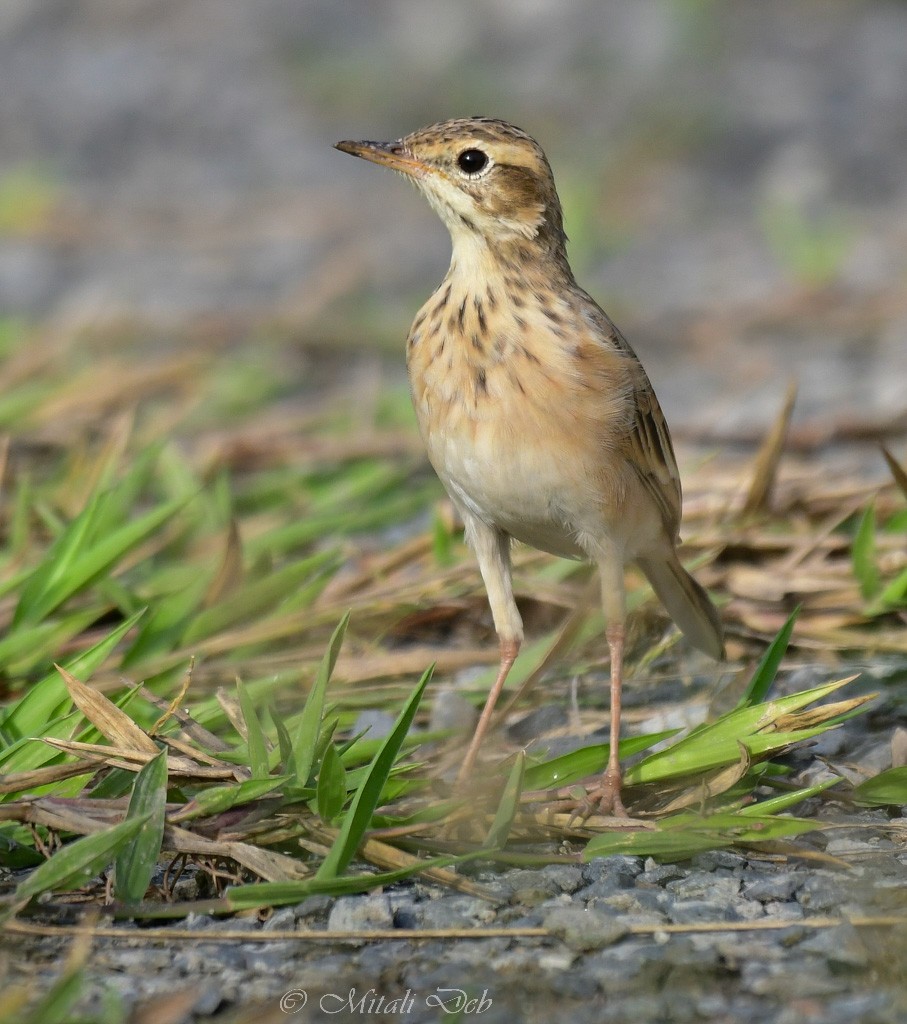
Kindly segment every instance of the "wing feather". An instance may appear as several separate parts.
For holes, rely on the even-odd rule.
[[[675,544],[679,533],[682,503],[681,482],[669,429],[654,390],[642,365],[629,343],[601,309],[590,299],[594,309],[593,317],[604,327],[611,345],[633,361],[633,416],[626,442],[627,448],[627,459],[658,510],[670,540]]]

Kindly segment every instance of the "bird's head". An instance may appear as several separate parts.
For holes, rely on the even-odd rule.
[[[504,121],[481,117],[444,121],[419,130],[393,142],[345,141],[335,144],[338,149],[391,168],[410,178],[428,199],[450,231],[455,247],[459,239],[482,240],[493,248],[515,243],[533,242],[552,255],[562,255],[565,240],[561,209],[548,159],[536,141],[520,129]]]

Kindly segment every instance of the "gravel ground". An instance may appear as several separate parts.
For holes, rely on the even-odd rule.
[[[172,927],[197,933],[197,940],[128,941],[143,928],[122,923],[122,939],[97,938],[88,967],[87,1015],[113,990],[131,1004],[153,1003],[185,990],[187,1001],[181,1021],[353,1020],[394,1014],[415,1022],[455,1019],[543,1022],[566,1017],[577,1022],[751,1022],[755,1024],[899,1024],[907,1014],[907,888],[907,809],[865,810],[817,797],[796,812],[817,817],[826,827],[797,841],[804,856],[748,851],[710,851],[678,865],[622,856],[534,869],[476,869],[471,876],[488,893],[485,899],[414,881],[356,897],[313,896],[296,906],[279,908],[264,923],[254,915],[224,920],[196,915]],[[905,718],[903,705],[891,691],[869,712],[787,756],[793,779],[803,785],[833,770],[856,779],[890,766],[892,729]],[[57,938],[16,938],[16,955],[6,943],[10,979],[43,990],[58,973],[65,945]],[[546,936],[297,941],[282,933],[452,929],[544,928]],[[822,670],[800,669],[786,676],[778,692],[799,690],[828,678]],[[222,931],[274,934],[274,940],[204,941]],[[874,689],[892,679],[889,665],[856,685]],[[900,918],[894,926],[876,920],[888,916]],[[829,928],[827,918],[849,922]],[[194,896],[191,878],[183,897]]]
[[[649,858],[612,857],[587,864],[481,873],[475,879],[497,896],[496,903],[413,882],[359,897],[312,897],[297,906],[279,909],[263,925],[252,917],[224,921],[193,917],[183,926],[198,932],[198,941],[152,944],[123,940],[98,940],[89,971],[98,989],[114,989],[129,1001],[156,1001],[184,987],[195,994],[185,1020],[221,1019],[232,1007],[258,1004],[266,1020],[296,1010],[302,1020],[352,1020],[382,1012],[396,999],[406,1020],[425,1022],[446,1019],[439,998],[452,1010],[465,998],[482,1020],[542,1022],[569,1015],[572,1021],[705,1022],[898,1024],[907,1013],[904,967],[907,927],[820,926],[821,918],[889,915],[903,900],[907,861],[903,840],[907,819],[865,812],[849,815],[824,850],[850,865],[833,867],[727,851],[704,854],[684,865],[660,864]],[[298,930],[333,930],[546,927],[552,937],[305,942],[296,941],[207,943],[204,938],[223,930],[259,932]],[[32,968],[43,985],[52,970],[38,962],[56,955],[56,942],[41,940],[31,948]],[[671,926],[714,925],[714,931],[669,931]],[[892,826],[900,830],[901,842],[891,840]]]

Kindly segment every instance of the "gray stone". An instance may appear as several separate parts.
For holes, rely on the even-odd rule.
[[[334,904],[336,898],[321,894],[316,894],[307,897],[293,907],[294,916],[298,919],[302,920],[325,917]]]
[[[833,856],[846,860],[862,857],[868,854],[874,854],[878,852],[878,843],[854,837],[842,836],[828,840],[825,852]]]
[[[175,902],[184,901],[192,901],[204,898],[210,891],[206,880],[196,872],[181,875],[171,887],[171,897]]]
[[[726,904],[701,899],[677,900],[666,905],[665,912],[671,921],[680,924],[726,921],[738,919],[736,915]]]
[[[182,923],[183,928],[189,930],[197,930],[201,931],[210,927],[214,924],[215,920],[213,917],[192,912],[186,917]]]
[[[765,876],[744,882],[742,893],[746,898],[762,902],[790,900],[803,881],[803,874],[785,871],[781,873]]]
[[[384,739],[392,730],[396,720],[395,716],[379,709],[365,709],[357,716],[352,729],[354,735],[365,732],[368,739]]]
[[[428,726],[429,732],[445,732],[464,733],[475,728],[479,713],[475,706],[453,687],[447,687],[440,690],[432,703]]]
[[[567,724],[568,719],[566,707],[562,704],[549,704],[533,710],[508,726],[507,731],[508,737],[515,743],[525,744],[537,739],[540,735],[553,729],[559,728]]]
[[[246,913],[227,919],[219,918],[214,921],[212,925],[212,931],[258,931],[260,927],[260,923],[256,914],[250,913]]]
[[[905,1002],[902,998],[900,1008],[894,1005],[892,999],[885,993],[868,991],[843,994],[829,1004],[828,1024],[852,1024],[856,1022],[863,1024],[900,1024],[904,1018]],[[796,1021],[791,1024],[802,1024],[802,1017]]]
[[[210,963],[208,951],[211,947],[199,945],[193,945],[188,947],[177,948],[172,958],[172,964],[174,969],[182,974],[190,976],[199,976],[205,974]]]
[[[619,855],[614,856],[594,858],[582,867],[582,880],[587,884],[593,884],[605,878],[618,878],[625,884],[630,884],[643,870],[641,858]]]
[[[454,894],[440,899],[426,901],[418,905],[421,919],[421,927],[430,928],[469,927],[478,924],[489,924],[495,920],[495,910],[487,902],[465,894]]]
[[[388,897],[381,893],[371,893],[366,895],[342,897],[337,899],[329,914],[327,925],[327,930],[334,932],[348,932],[391,929],[393,925],[393,916]]]
[[[834,994],[847,990],[848,980],[832,976],[823,962],[817,958],[811,957],[768,964],[746,963],[741,966],[741,983],[746,990],[761,996],[776,997],[780,993],[796,993],[799,998],[820,997]]]
[[[294,906],[277,908],[272,915],[262,924],[262,931],[273,931],[294,930],[297,918]]]
[[[727,903],[727,909],[733,920],[734,919],[743,921],[748,920],[756,920],[765,916],[765,910],[763,905],[757,901],[748,900],[740,895]]]
[[[563,939],[571,949],[586,951],[604,948],[616,942],[627,934],[627,929],[615,916],[609,915],[595,908],[584,908],[576,906],[563,906],[552,909],[543,919],[543,925]]]
[[[606,897],[621,890],[634,888],[642,867],[638,858],[622,857],[610,857],[608,858],[597,858],[583,867],[582,878],[586,885],[575,893],[578,898],[589,901]]]
[[[646,963],[661,956],[660,951],[648,937],[629,936],[622,941],[604,951],[592,953],[585,958],[584,966],[591,976],[597,978],[607,991],[613,991],[617,985],[622,984],[626,989]]]
[[[557,871],[552,872],[545,870],[527,870],[508,871],[507,880],[512,889],[512,901],[529,906],[539,903],[552,896],[559,895],[565,891]],[[577,883],[582,880],[571,877],[570,884]]]
[[[620,913],[641,913],[654,912],[663,917],[663,909],[670,901],[670,897],[659,889],[636,889],[621,889],[607,896],[590,900],[589,905],[601,905],[609,907]]]
[[[856,929],[850,924],[843,924],[836,927],[819,930],[799,943],[799,951],[818,954],[834,969],[838,967],[851,968],[865,968],[870,960],[869,948],[861,939]]]
[[[283,973],[290,967],[294,954],[292,943],[284,942],[256,943],[246,948],[243,967],[256,975],[274,976]]]
[[[735,850],[715,850],[697,854],[693,857],[691,862],[694,868],[708,872],[721,868],[728,870],[737,870],[745,867],[748,861],[747,856]]]
[[[562,893],[575,893],[584,883],[583,869],[579,865],[563,864],[552,864],[544,867],[541,872],[542,876],[553,883]]]
[[[805,908],[814,913],[837,912],[841,909],[842,904],[847,893],[847,884],[844,876],[825,871],[817,871],[805,878],[796,895],[798,902]]]
[[[665,886],[669,882],[686,877],[688,869],[674,863],[659,864],[652,858],[647,858],[644,865],[644,869],[637,877],[637,885]]]
[[[645,929],[646,934],[653,935],[656,942],[658,938],[658,927],[669,922],[667,916],[664,912],[652,910],[641,910],[635,913],[623,913],[619,915],[619,921],[629,929],[640,928]]]
[[[392,903],[393,921],[394,928],[409,930],[418,927],[420,919],[420,914],[418,906],[413,903],[409,903],[402,905],[396,905]]]
[[[694,944],[701,942],[710,943],[722,958],[729,970],[738,971],[743,964],[750,962],[764,964],[789,960],[791,954],[788,950],[781,948],[775,941],[776,933],[772,932],[716,932],[690,936]]]
[[[741,878],[724,871],[717,870],[712,872],[694,871],[682,878],[668,883],[665,889],[684,899],[703,899],[717,901],[725,900],[729,901],[736,897],[741,887]]]
[[[806,912],[800,904],[794,901],[786,902],[768,902],[764,904],[764,913],[766,917],[782,920],[787,920],[794,921],[799,920],[806,916]]]
[[[195,988],[198,994],[192,1008],[194,1013],[202,1018],[213,1015],[219,1008],[223,1002],[223,997],[216,984],[206,984]],[[169,992],[166,987],[159,995],[163,996]]]

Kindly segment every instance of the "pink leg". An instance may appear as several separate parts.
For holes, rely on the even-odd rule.
[[[620,817],[628,816],[621,799],[621,791],[622,776],[619,757],[619,745],[622,689],[622,666],[624,642],[624,625],[621,623],[607,628],[606,634],[610,653],[610,747],[608,764],[603,774],[600,786],[595,792],[601,794],[598,800],[599,805],[604,813]]]
[[[523,627],[513,594],[510,558],[510,537],[473,516],[468,509],[461,509],[468,541],[475,552],[486,589],[500,648],[500,664],[498,674],[489,694],[457,777],[457,786],[461,786],[468,777],[474,764],[483,738],[489,727],[494,709],[520,648],[523,635]]]
[[[597,786],[579,801],[570,801],[567,806],[572,812],[571,821],[586,818],[595,811],[607,816],[629,817],[621,799],[622,777],[619,752],[624,641],[625,602],[623,584],[623,560],[618,551],[612,549],[600,562],[603,604],[607,624],[606,634],[610,655],[610,744],[608,764]]]
[[[466,781],[471,772],[484,736],[488,729],[495,706],[506,681],[506,679],[519,651],[520,645],[519,640],[506,640],[500,639],[501,660],[498,675],[490,691],[464,759],[457,774],[456,785],[460,786]]]

